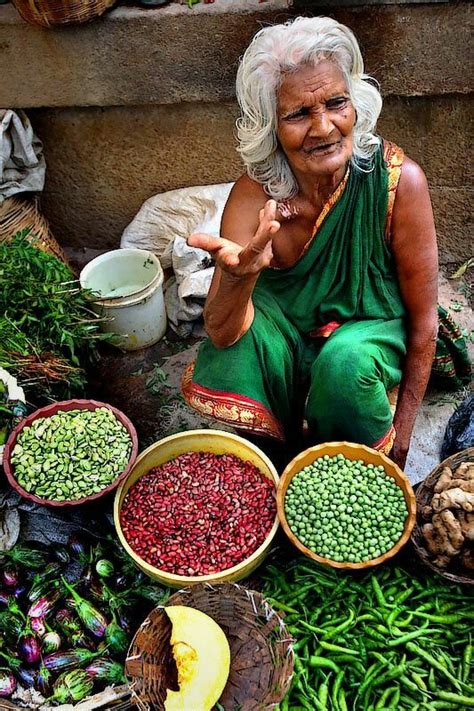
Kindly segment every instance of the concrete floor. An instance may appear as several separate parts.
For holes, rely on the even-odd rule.
[[[137,428],[141,449],[163,437],[180,431],[200,428],[229,429],[214,421],[202,417],[189,408],[180,396],[180,381],[186,365],[195,358],[199,342],[180,341],[172,332],[157,344],[144,350],[126,354],[115,351],[104,354],[93,387],[94,395],[122,409],[132,420]],[[420,409],[413,435],[406,470],[413,484],[423,480],[439,461],[439,453],[447,422],[456,407],[467,393],[462,391],[452,393],[428,392]],[[440,275],[440,303],[448,308],[460,326],[472,335],[474,326],[473,313],[465,296],[467,292],[465,280],[450,280]],[[474,353],[474,343],[470,340],[471,358]]]

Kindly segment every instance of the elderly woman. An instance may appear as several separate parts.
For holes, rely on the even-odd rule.
[[[427,183],[423,170],[398,147],[374,133],[383,100],[364,70],[361,54],[352,31],[330,18],[299,18],[294,21],[260,30],[246,51],[237,74],[237,94],[242,113],[238,123],[239,151],[248,172],[236,181],[223,213],[220,238],[195,233],[188,244],[208,251],[216,261],[216,269],[204,311],[205,324],[209,339],[202,345],[196,362],[187,370],[183,383],[184,396],[194,408],[249,433],[294,442],[305,419],[313,441],[347,440],[362,443],[391,454],[398,465],[404,466],[416,415],[426,389],[435,350],[437,331],[437,243]],[[399,395],[393,420],[387,393],[399,384]]]

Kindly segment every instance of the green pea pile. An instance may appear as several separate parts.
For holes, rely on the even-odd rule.
[[[374,559],[391,549],[402,535],[407,514],[407,509],[403,493],[393,478],[387,475],[383,467],[365,463],[361,460],[350,460],[339,454],[333,457],[325,455],[296,474],[289,485],[285,498],[285,512],[288,523],[295,536],[308,548],[320,556],[339,562],[363,562]]]
[[[111,484],[127,466],[132,448],[131,438],[125,426],[117,419],[112,411],[106,408],[97,408],[93,410],[81,410],[59,411],[53,416],[34,420],[31,425],[23,428],[19,435],[11,457],[14,475],[19,484],[28,492],[45,499],[61,501],[75,500],[98,493]]]

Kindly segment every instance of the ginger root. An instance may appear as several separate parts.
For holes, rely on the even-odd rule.
[[[452,470],[448,467],[444,467],[439,478],[434,487],[434,493],[440,493],[446,489],[451,488],[452,478]]]
[[[449,489],[434,495],[431,503],[434,512],[439,512],[449,508],[462,509],[468,512],[474,511],[474,494],[464,491],[461,488],[457,488]]]
[[[474,513],[470,513],[463,511],[459,513],[458,518],[461,528],[464,537],[466,541],[474,541]]]
[[[446,567],[452,558],[460,552],[464,539],[460,524],[451,511],[445,510],[434,515],[432,523],[423,525],[422,531],[429,551],[437,556],[433,562],[441,567]]]
[[[440,537],[446,536],[451,546],[457,551],[459,551],[464,541],[464,537],[462,532],[460,523],[456,518],[452,512],[448,510],[445,510],[438,514],[433,515],[433,526],[439,533]]]
[[[458,467],[454,474],[449,467],[444,467],[434,487],[434,492],[438,493],[455,488],[459,488],[469,493],[474,493],[474,464],[467,462],[465,462]]]
[[[464,479],[470,481],[474,481],[474,462],[464,462],[459,465],[454,474],[453,478],[460,479]]]
[[[422,528],[422,533],[426,543],[428,551],[432,554],[437,556],[436,560],[439,567],[446,567],[450,562],[452,555],[441,555],[441,543],[432,523],[427,523]],[[453,554],[454,556],[454,549]]]
[[[456,479],[452,479],[452,483],[449,489],[454,488],[459,488],[464,491],[470,493],[474,493],[474,480]]]

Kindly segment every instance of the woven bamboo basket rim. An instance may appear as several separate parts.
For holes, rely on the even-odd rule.
[[[11,0],[22,18],[29,23],[46,27],[78,23],[82,23],[90,21],[101,15],[115,4],[116,0]]]
[[[36,240],[35,244],[42,250],[53,255],[65,264],[69,264],[66,256],[51,232],[49,224],[45,217],[39,210],[37,197],[32,199],[16,197],[9,197],[0,204],[0,241],[6,240],[10,241],[15,234],[21,230],[29,228],[31,231],[31,238]]]
[[[277,491],[277,509],[280,522],[286,534],[295,547],[312,560],[330,567],[347,570],[361,570],[379,565],[395,556],[408,541],[415,524],[416,514],[416,501],[414,492],[406,475],[397,465],[384,454],[364,445],[342,441],[325,443],[308,448],[296,456],[287,466],[281,476]],[[360,459],[365,462],[383,466],[387,475],[392,476],[403,492],[408,512],[403,533],[397,543],[388,551],[374,559],[358,563],[334,561],[318,555],[304,545],[295,535],[291,529],[286,518],[284,501],[288,487],[294,476],[306,466],[326,454],[333,456],[341,453],[349,459],[355,460]]]
[[[422,518],[422,511],[424,506],[429,505],[433,494],[433,489],[441,474],[444,467],[448,467],[454,471],[464,461],[474,462],[474,447],[472,447],[452,455],[441,462],[436,466],[418,487],[416,493],[417,509],[418,511],[414,528],[412,533],[411,540],[415,551],[423,563],[431,570],[447,579],[457,583],[468,585],[474,585],[474,570],[471,574],[464,572],[460,572],[456,568],[456,558],[454,562],[454,566],[451,570],[441,568],[433,563],[432,558],[425,546],[421,528],[423,524],[428,522]]]
[[[275,517],[272,527],[263,542],[256,548],[254,552],[236,565],[218,572],[199,576],[190,576],[173,574],[148,563],[135,552],[126,539],[121,526],[120,517],[123,500],[128,490],[135,481],[134,476],[135,472],[153,451],[159,446],[165,446],[172,443],[189,442],[193,439],[199,440],[200,437],[214,437],[224,442],[241,443],[262,461],[269,473],[268,478],[273,481],[276,493],[279,480],[278,474],[270,459],[254,444],[236,434],[224,431],[213,430],[190,430],[171,435],[156,442],[143,451],[137,458],[131,471],[122,481],[116,492],[114,503],[114,521],[117,534],[120,542],[128,554],[142,570],[152,577],[159,579],[164,583],[175,587],[179,587],[199,583],[215,583],[224,582],[229,577],[241,576],[249,567],[252,571],[252,564],[262,558],[268,551],[279,527],[278,511],[275,511]],[[207,446],[196,450],[191,447],[181,449],[180,454],[189,451],[207,451]],[[175,453],[168,461],[180,455]],[[232,449],[228,449],[228,453],[233,453]],[[138,478],[146,473],[144,471]]]
[[[148,616],[137,631],[130,645],[125,665],[125,672],[130,681],[132,699],[141,711],[164,709],[167,685],[175,682],[175,671],[170,674],[169,667],[173,665],[170,643],[171,624],[163,608],[172,605],[186,605],[202,611],[210,616],[221,626],[229,642],[231,654],[229,678],[219,701],[227,711],[239,708],[243,711],[261,711],[271,709],[283,699],[290,686],[294,667],[293,641],[284,624],[284,613],[276,612],[259,592],[231,583],[208,584],[204,583],[180,590],[168,599],[165,605],[155,608]]]

